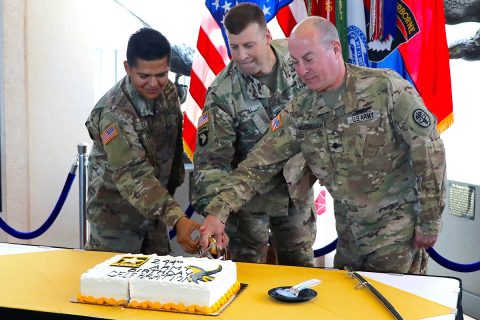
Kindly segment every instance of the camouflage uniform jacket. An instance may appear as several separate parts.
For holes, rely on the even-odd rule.
[[[194,175],[195,179],[192,202],[198,212],[202,213],[204,208],[219,191],[223,181],[227,180],[230,174],[247,155],[256,143],[268,130],[269,123],[287,104],[296,93],[304,88],[303,84],[299,82],[288,53],[286,40],[275,40],[270,44],[277,58],[278,70],[276,82],[276,91],[273,92],[259,80],[242,72],[234,63],[230,62],[216,78],[209,88],[202,116],[199,121],[197,144],[194,156]],[[287,185],[282,174],[277,174],[271,181],[259,190],[260,194],[247,203],[242,209],[257,212],[265,212],[271,216],[288,216],[289,195]],[[302,206],[311,206],[313,193],[311,198],[303,201]]]
[[[414,230],[426,234],[438,234],[441,227],[441,215],[445,205],[446,171],[444,147],[436,128],[436,119],[426,108],[420,96],[409,83],[392,71],[347,65],[346,87],[333,109],[326,105],[320,93],[307,89],[294,98],[289,106],[272,121],[270,130],[233,174],[225,191],[213,200],[205,211],[216,216],[221,216],[236,209],[254,193],[260,182],[268,179],[279,171],[287,159],[301,152],[313,173],[331,193],[334,199],[337,230],[339,237],[349,228],[360,247],[367,254],[382,246],[413,238]]]
[[[183,183],[184,177],[182,130],[182,116],[175,86],[169,81],[160,97],[154,101],[145,101],[131,84],[127,75],[99,100],[87,121],[86,126],[93,141],[93,145],[89,160],[89,179],[87,209],[89,221],[97,225],[113,229],[137,230],[147,223],[147,219],[160,219],[166,224],[173,227],[176,221],[185,214],[172,197],[176,188]]]

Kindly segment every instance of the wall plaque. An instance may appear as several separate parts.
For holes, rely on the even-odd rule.
[[[466,185],[450,182],[449,187],[449,197],[448,201],[449,207],[449,213],[456,216],[471,218],[473,221],[475,212],[475,187],[473,186]]]

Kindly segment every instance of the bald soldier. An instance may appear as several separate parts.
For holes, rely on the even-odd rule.
[[[168,40],[158,31],[144,27],[130,37],[127,48],[127,60],[124,64],[127,75],[122,79],[98,101],[86,123],[88,131],[93,141],[93,146],[89,159],[89,178],[87,208],[87,216],[90,223],[90,237],[85,249],[107,251],[166,255],[170,253],[167,225],[176,229],[178,242],[186,252],[195,252],[198,242],[191,240],[191,233],[200,226],[186,217],[183,211],[173,198],[176,188],[182,184],[184,179],[182,133],[182,115],[175,85],[167,78],[170,67],[171,49]]]
[[[253,193],[281,169],[287,160],[299,153],[303,155],[316,178],[331,192],[334,202],[338,240],[334,266],[338,268],[349,266],[359,270],[406,273],[425,273],[428,256],[425,249],[434,245],[441,228],[441,215],[445,205],[446,169],[444,147],[436,128],[436,118],[425,106],[420,96],[410,84],[391,70],[365,68],[347,64],[343,60],[337,31],[331,23],[321,17],[309,17],[296,26],[291,35],[288,46],[297,73],[308,89],[298,94],[286,108],[271,122],[269,131],[233,173],[223,192],[211,201],[204,211],[213,217],[220,217],[238,209]],[[210,234],[217,236],[223,231],[221,225],[208,221],[207,225],[201,226],[202,245]]]
[[[264,14],[261,8],[252,3],[240,3],[229,10],[225,17],[224,22],[227,32],[232,60],[215,79],[209,88],[203,112],[198,124],[198,137],[194,157],[194,183],[192,201],[198,213],[203,213],[205,207],[218,192],[224,181],[268,130],[269,123],[287,104],[294,95],[305,87],[299,80],[294,70],[293,63],[289,57],[286,39],[273,40],[267,27]],[[288,265],[313,266],[314,255],[312,247],[316,233],[316,224],[313,207],[314,203],[313,193],[308,186],[303,192],[299,192],[288,165],[284,172],[280,172],[267,183],[256,196],[242,206],[235,214],[219,217],[225,225],[226,235],[230,238],[229,251],[234,261],[266,263],[269,238],[269,230],[271,230],[271,244],[276,253],[279,264]],[[292,189],[292,197],[289,196],[289,188]],[[302,197],[294,196],[295,192]]]

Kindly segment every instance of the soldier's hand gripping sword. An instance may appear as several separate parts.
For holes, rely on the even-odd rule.
[[[359,274],[356,272],[351,268],[347,266],[345,268],[349,276],[349,277],[357,279],[359,282],[355,287],[355,289],[359,289],[363,287],[366,287],[369,291],[373,293],[378,300],[385,306],[394,317],[395,319],[399,320],[403,320],[403,318],[389,301],[371,284],[367,281]]]
[[[213,236],[209,236],[209,244],[208,248],[204,251],[202,253],[202,248],[200,244],[199,244],[198,248],[199,258],[206,257],[210,259],[226,260],[227,258],[227,253],[226,248],[222,249],[219,248],[215,239]]]

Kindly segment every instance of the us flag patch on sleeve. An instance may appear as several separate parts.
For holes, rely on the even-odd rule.
[[[100,136],[102,141],[105,146],[119,135],[119,133],[115,125],[113,124],[111,124],[102,132]]]
[[[271,124],[270,124],[272,132],[274,132],[282,127],[283,125],[280,114],[278,114],[271,122]]]
[[[206,125],[209,121],[209,117],[208,112],[206,112],[199,118],[197,127],[198,129]]]

